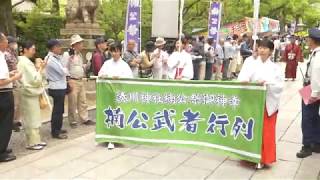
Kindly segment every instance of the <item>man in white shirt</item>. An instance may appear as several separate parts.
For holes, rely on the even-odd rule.
[[[109,59],[111,60],[105,62],[100,70],[98,75],[99,77],[118,78],[133,78],[133,74],[131,69],[127,63],[121,58],[121,51],[122,47],[120,43],[113,43],[110,48],[111,53],[112,55],[112,59]]]
[[[184,80],[190,80],[192,79],[194,75],[194,71],[192,62],[192,58],[191,55],[184,50],[187,44],[185,40],[181,43],[178,40],[176,43],[176,51],[169,57],[168,64],[168,75],[169,79]]]
[[[12,82],[21,79],[22,74],[16,71],[9,72],[7,63],[6,62],[4,53],[8,46],[8,41],[5,35],[0,32],[0,162],[6,162],[11,161],[16,159],[16,156],[12,155],[12,150],[8,149],[8,145],[11,137],[13,125],[14,111],[14,103],[13,90],[13,86]]]
[[[224,45],[224,52],[225,56],[223,60],[223,80],[228,80],[229,77],[228,76],[229,67],[230,63],[233,59],[235,54],[235,49],[231,42],[232,38],[231,37],[227,37],[225,42]]]
[[[204,47],[204,51],[206,59],[206,65],[205,80],[211,80],[213,72],[213,68],[212,68],[213,66],[215,53],[214,55],[214,49],[213,44],[214,40],[211,38],[210,37],[207,41],[207,43],[205,43]]]
[[[166,41],[162,38],[158,37],[160,38],[157,38],[155,44],[156,48],[153,53],[151,57],[151,60],[154,61],[153,68],[152,67],[153,75],[153,79],[167,79],[167,74],[168,68],[167,64],[168,58],[168,54],[164,51],[163,50],[166,43]]]
[[[225,54],[223,49],[224,41],[223,39],[220,39],[216,46],[215,51],[215,55],[216,55],[214,64],[215,70],[215,80],[222,80],[222,71],[221,73],[223,60],[225,58]]]

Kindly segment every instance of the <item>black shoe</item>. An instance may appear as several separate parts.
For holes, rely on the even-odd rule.
[[[13,131],[18,132],[20,132],[22,128],[22,123],[20,122],[15,122],[13,125]]]
[[[52,138],[59,139],[67,139],[68,137],[68,136],[64,134],[61,134],[57,135],[52,135]]]
[[[296,154],[297,158],[305,158],[312,155],[312,150],[311,146],[303,146],[301,150]]]
[[[67,134],[68,133],[67,130],[63,129],[59,131],[61,132],[59,133],[63,134]]]
[[[5,153],[10,154],[14,151],[11,149],[7,149],[5,152]]]
[[[11,161],[16,160],[16,156],[13,156],[15,155],[4,153],[6,154],[1,154],[0,157],[0,162],[7,162]]]
[[[312,152],[319,153],[320,153],[320,144],[314,144],[312,148]]]
[[[97,124],[95,122],[91,120],[87,120],[87,121],[82,124],[89,126]]]

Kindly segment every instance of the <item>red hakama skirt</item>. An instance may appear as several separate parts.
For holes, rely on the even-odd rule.
[[[269,164],[276,162],[276,123],[278,112],[277,112],[270,116],[269,117],[266,109],[264,113],[263,131],[262,148],[262,156],[261,163],[268,165]]]
[[[285,78],[291,78],[295,79],[296,77],[298,62],[295,60],[289,60],[286,64],[285,74]]]

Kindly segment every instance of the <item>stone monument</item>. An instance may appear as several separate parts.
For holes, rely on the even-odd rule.
[[[62,37],[61,41],[66,49],[70,46],[70,37],[74,34],[78,34],[85,39],[84,45],[86,52],[93,50],[95,48],[94,43],[94,38],[105,35],[104,31],[100,28],[98,22],[97,24],[96,18],[97,10],[99,6],[99,0],[67,0],[66,13],[67,22],[65,28],[60,30],[60,33]]]

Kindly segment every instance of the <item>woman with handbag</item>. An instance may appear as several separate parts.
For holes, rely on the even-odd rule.
[[[41,141],[40,131],[41,123],[41,119],[39,99],[40,95],[43,93],[42,80],[43,70],[46,64],[41,60],[37,59],[33,60],[35,53],[35,44],[31,42],[26,42],[22,44],[22,56],[18,56],[18,71],[22,73],[22,79],[18,82],[21,84],[20,95],[20,103],[23,117],[24,121],[23,123],[27,139],[27,149],[32,150],[42,150],[47,144]]]

